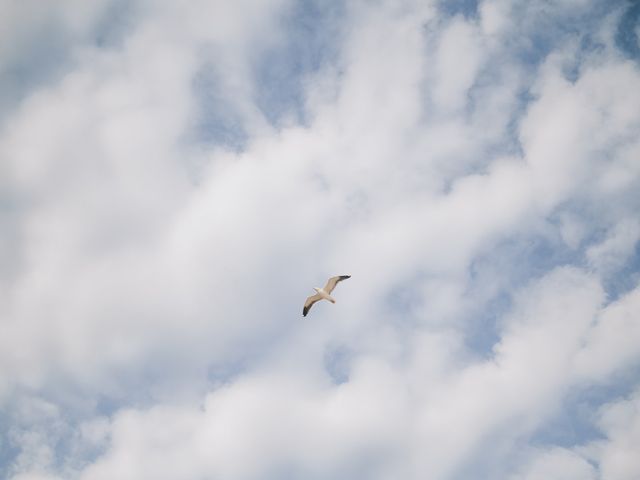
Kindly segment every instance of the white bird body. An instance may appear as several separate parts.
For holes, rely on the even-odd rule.
[[[322,300],[326,300],[334,304],[336,303],[335,299],[330,295],[334,289],[338,282],[350,278],[350,275],[343,275],[339,276],[331,277],[327,282],[323,288],[314,287],[316,294],[311,296],[306,299],[303,309],[303,316],[306,316],[310,309],[312,305],[318,301]]]
[[[336,303],[335,299],[328,294],[324,289],[316,287],[312,288],[317,292],[317,294],[321,296],[323,300],[324,299],[330,301],[330,302],[335,304]]]

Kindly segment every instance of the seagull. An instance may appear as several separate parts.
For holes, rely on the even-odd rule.
[[[327,300],[335,304],[336,302],[334,298],[329,295],[334,289],[338,282],[348,279],[352,276],[348,275],[342,275],[340,276],[331,277],[327,282],[323,288],[312,287],[317,293],[307,298],[304,304],[303,312],[303,316],[306,316],[313,304],[323,299]]]

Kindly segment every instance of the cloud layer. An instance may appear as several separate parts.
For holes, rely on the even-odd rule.
[[[0,437],[0,471],[5,479],[382,479],[636,479],[640,473],[640,280],[640,80],[637,7],[624,1],[484,2],[325,2],[285,0],[92,2],[90,6],[70,0],[41,9],[33,2],[9,3],[0,27]],[[352,274],[336,291],[337,305],[318,304],[307,318],[300,317],[303,299],[331,274]]]

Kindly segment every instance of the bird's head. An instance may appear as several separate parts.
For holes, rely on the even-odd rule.
[[[313,287],[313,290],[317,292],[315,293],[319,293],[319,290],[321,290],[317,287]]]

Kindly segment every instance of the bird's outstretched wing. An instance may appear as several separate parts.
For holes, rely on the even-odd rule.
[[[307,298],[304,304],[303,311],[303,316],[306,316],[310,309],[313,304],[322,299],[322,298],[318,293]]]
[[[329,279],[323,288],[324,291],[328,294],[330,294],[334,289],[338,282],[342,281],[343,280],[348,279],[352,276],[348,275],[343,275],[339,276],[336,276]]]

